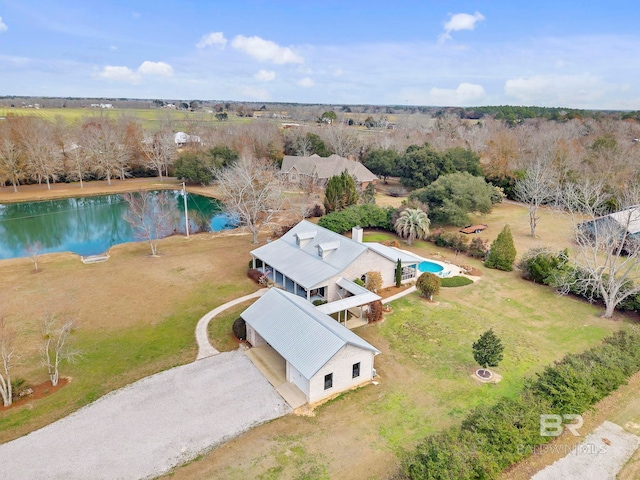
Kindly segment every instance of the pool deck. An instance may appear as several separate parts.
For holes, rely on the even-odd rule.
[[[439,265],[443,267],[443,270],[439,272],[434,273],[442,278],[462,275],[463,273],[461,268],[453,264],[448,261],[441,261],[425,258],[415,253],[397,248],[396,249],[400,251],[414,256],[426,262],[430,262]]]

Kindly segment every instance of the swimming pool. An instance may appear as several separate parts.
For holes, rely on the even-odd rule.
[[[424,273],[424,272],[437,273],[435,274],[442,272],[444,269],[444,267],[436,263],[429,261],[422,261],[418,266],[418,268],[419,272]]]

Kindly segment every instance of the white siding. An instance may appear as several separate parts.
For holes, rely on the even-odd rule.
[[[286,364],[286,377],[287,381],[295,384],[303,393],[307,398],[308,401],[309,397],[309,381],[292,365],[287,361]]]
[[[326,398],[333,396],[362,384],[368,383],[372,379],[373,363],[374,353],[351,345],[347,345],[339,351],[311,379],[309,387],[309,403],[313,404]],[[325,390],[324,385],[325,375],[333,373],[333,384],[332,388]],[[352,379],[352,369],[354,364],[360,362],[360,376]]]
[[[337,281],[341,276],[351,281],[360,277],[370,271],[380,271],[383,283],[382,288],[395,286],[395,271],[396,263],[389,260],[368,249],[338,275],[332,278],[328,282],[327,300],[331,302],[339,299]]]
[[[247,341],[254,347],[258,347],[266,344],[267,342],[258,334],[256,330],[247,323],[246,325],[247,337]]]

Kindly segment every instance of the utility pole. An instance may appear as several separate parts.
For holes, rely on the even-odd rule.
[[[182,182],[183,190],[184,209],[185,213],[185,221],[186,233],[186,237],[189,238],[189,225],[188,214],[187,199],[187,195],[185,182]]]

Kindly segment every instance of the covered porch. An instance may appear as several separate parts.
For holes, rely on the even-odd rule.
[[[340,289],[338,291],[341,298],[336,301],[317,306],[318,310],[335,318],[340,323],[350,329],[356,328],[367,323],[365,312],[365,307],[369,304],[382,298],[378,295],[355,283],[342,277],[338,279],[336,283]]]
[[[270,265],[261,261],[260,259],[253,257],[253,267],[264,274],[268,280],[272,282],[277,286],[288,292],[306,299],[311,302],[318,300],[326,300],[327,287],[323,286],[315,288],[305,288],[304,286],[290,278]]]

